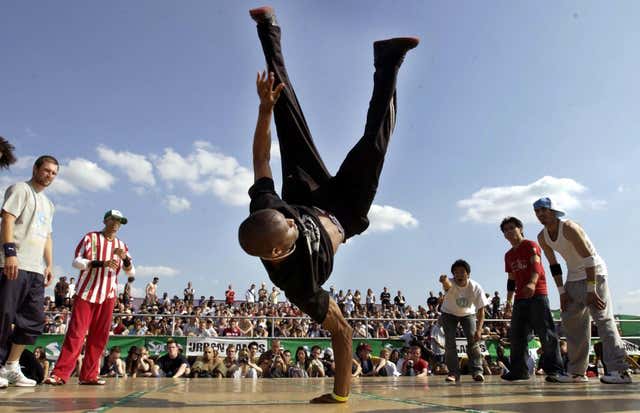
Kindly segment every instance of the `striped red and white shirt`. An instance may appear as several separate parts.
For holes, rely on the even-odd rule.
[[[122,241],[115,237],[111,240],[107,239],[100,231],[87,233],[77,246],[73,263],[73,267],[81,270],[77,283],[76,291],[76,295],[84,300],[94,303],[100,304],[109,298],[115,298],[117,295],[117,275],[123,267],[122,261],[113,253],[116,248],[123,249],[130,260],[131,258],[127,245]],[[90,263],[95,260],[104,261],[108,261],[114,258],[119,261],[118,269],[114,270],[108,267],[95,268],[91,268]],[[130,270],[126,273],[132,275],[136,272],[132,265]]]

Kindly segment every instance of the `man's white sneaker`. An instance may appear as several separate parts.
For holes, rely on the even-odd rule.
[[[8,366],[6,365],[0,368],[0,377],[1,377],[7,380],[9,384],[19,387],[32,387],[36,386],[36,381],[28,378],[23,374],[18,363],[13,366]]]
[[[590,381],[586,376],[582,375],[560,374],[553,374],[546,377],[546,382],[559,383],[586,383]]]
[[[627,371],[615,371],[613,372],[609,372],[608,374],[601,377],[600,380],[602,383],[613,384],[627,384],[632,383],[631,377]]]
[[[7,388],[9,384],[7,379],[0,377],[0,389],[2,389]]]

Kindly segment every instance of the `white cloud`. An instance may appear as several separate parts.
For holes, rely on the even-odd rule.
[[[617,189],[617,190],[619,193],[623,193],[625,190],[625,186],[623,185],[619,185]]]
[[[144,187],[133,187],[132,190],[137,194],[141,196],[147,193],[147,189]]]
[[[194,145],[194,151],[186,156],[182,156],[171,148],[166,148],[164,154],[154,161],[159,175],[170,187],[172,183],[183,183],[193,192],[199,194],[211,193],[225,203],[232,205],[246,205],[250,202],[247,191],[253,182],[253,176],[250,170],[240,165],[235,158],[216,151],[208,142],[196,141]]]
[[[160,176],[163,180],[184,182],[197,181],[198,177],[198,171],[196,165],[183,157],[170,148],[166,148],[163,156],[156,161],[156,167]]]
[[[76,158],[61,166],[59,175],[52,184],[50,189],[52,193],[65,194],[72,194],[84,190],[95,192],[102,190],[108,190],[115,181],[114,177],[95,163],[82,158]]]
[[[26,127],[25,130],[26,135],[31,138],[36,137],[39,135],[33,131],[30,127]]]
[[[617,301],[617,305],[622,306],[627,309],[633,309],[631,310],[637,313],[637,312],[640,307],[640,288],[635,290],[627,291],[625,295],[621,297],[622,298]],[[630,311],[626,310],[624,311]]]
[[[79,192],[78,188],[76,187],[67,180],[59,176],[57,176],[51,185],[48,191],[54,194],[58,194],[63,195],[73,194]]]
[[[390,206],[382,206],[373,204],[368,215],[370,222],[370,226],[368,231],[375,232],[384,232],[391,231],[399,227],[408,228],[414,228],[419,225],[418,220],[413,217],[409,212]]]
[[[99,157],[108,164],[115,166],[125,172],[132,183],[153,186],[156,182],[153,173],[153,167],[151,162],[147,160],[146,156],[124,151],[122,152],[116,152],[101,144],[97,149]]]
[[[281,156],[279,142],[274,140],[271,145],[270,152],[270,157],[273,159],[280,159]]]
[[[535,200],[543,196],[548,196],[562,209],[569,211],[582,208],[597,209],[604,207],[607,202],[600,200],[588,199],[583,196],[587,189],[584,185],[570,178],[557,178],[550,176],[545,176],[527,185],[522,185],[498,187],[486,187],[472,194],[469,198],[458,201],[457,206],[465,211],[462,221],[473,221],[483,223],[496,223],[506,216],[515,216],[526,222],[531,222],[535,220],[532,205]]]
[[[75,214],[79,212],[79,209],[78,209],[74,207],[61,204],[55,204],[55,211],[58,212],[66,213],[71,214]]]
[[[145,266],[139,265],[141,266],[136,265],[136,276],[141,277],[148,277],[152,276],[165,277],[173,277],[180,273],[178,270],[170,267],[164,266]]]
[[[2,175],[4,176],[0,176],[0,194],[3,195],[8,187],[18,182],[22,182],[26,180],[26,179],[15,178],[6,176]]]
[[[13,168],[20,169],[27,169],[27,168],[31,169],[33,166],[37,158],[34,156],[23,156],[18,158],[16,163],[13,166]]]
[[[131,289],[131,296],[137,298],[144,298],[145,296],[145,292],[144,287],[136,287],[134,284]],[[119,282],[118,287],[118,294],[120,294],[124,292],[124,288],[126,284],[126,279],[125,279],[121,282]]]
[[[190,209],[191,208],[191,204],[189,200],[185,198],[178,197],[174,195],[169,195],[165,200],[165,204],[168,210],[172,213],[176,214]]]

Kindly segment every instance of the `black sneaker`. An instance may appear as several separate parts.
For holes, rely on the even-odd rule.
[[[523,381],[529,380],[530,377],[528,375],[526,376],[518,376],[514,374],[511,372],[507,372],[501,376],[501,379],[512,382]]]
[[[406,53],[410,50],[418,46],[420,39],[417,37],[399,37],[389,39],[376,41],[373,45],[374,49],[374,65],[377,66],[385,64],[401,64]]]

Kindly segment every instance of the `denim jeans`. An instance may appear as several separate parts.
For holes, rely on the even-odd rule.
[[[443,313],[440,318],[445,334],[445,358],[448,369],[451,374],[459,374],[459,366],[456,342],[456,332],[459,322],[467,339],[467,353],[471,369],[472,375],[476,375],[483,372],[482,355],[480,349],[479,343],[474,340],[474,335],[476,328],[476,315],[470,315],[461,317],[446,313]]]
[[[515,301],[512,314],[510,339],[511,347],[511,353],[510,360],[513,374],[517,376],[528,376],[528,369],[526,364],[528,349],[528,337],[532,330],[540,339],[542,347],[542,365],[546,374],[550,375],[563,372],[563,367],[559,347],[558,339],[549,305],[548,297],[544,295],[537,295],[527,299],[519,299]]]

